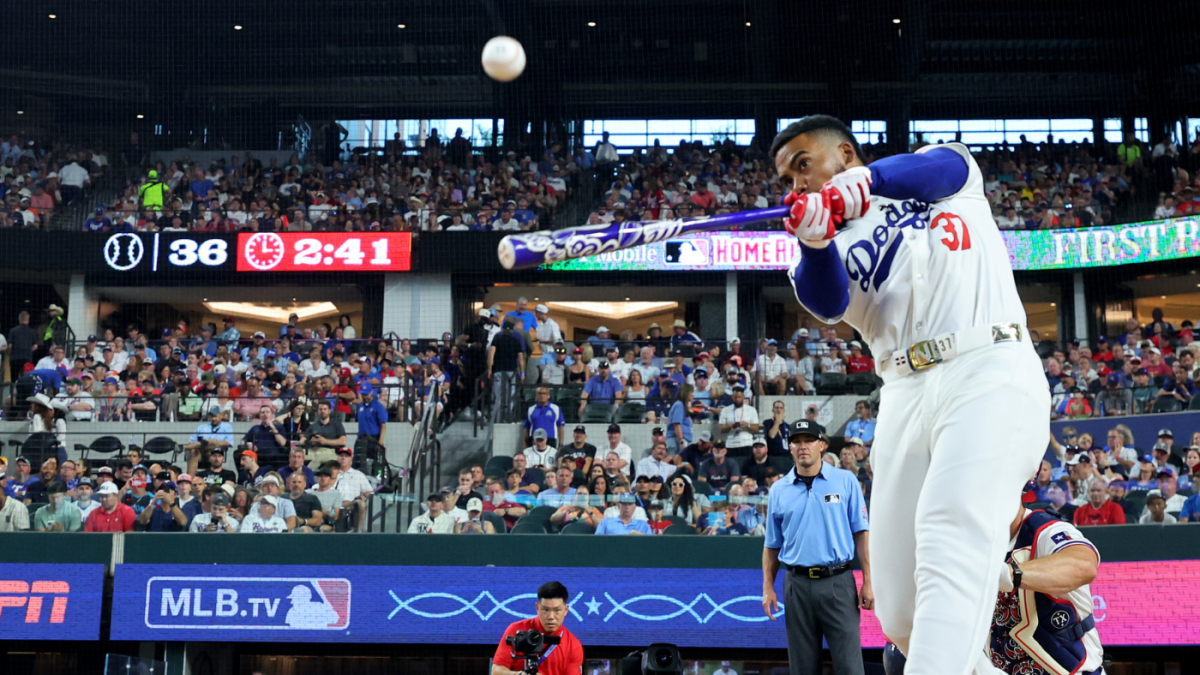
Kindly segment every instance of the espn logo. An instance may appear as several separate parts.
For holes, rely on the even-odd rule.
[[[35,581],[31,583],[20,580],[0,580],[0,620],[4,619],[4,608],[16,609],[26,607],[24,623],[33,624],[42,622],[42,610],[46,596],[53,596],[49,614],[49,624],[60,624],[65,622],[70,586],[66,581]]]

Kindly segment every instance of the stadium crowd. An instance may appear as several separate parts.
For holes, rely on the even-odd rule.
[[[0,143],[0,228],[21,228],[48,229],[54,211],[80,197],[105,175],[109,165],[109,158],[102,149],[81,146],[62,141],[40,142],[33,138],[12,134]]]

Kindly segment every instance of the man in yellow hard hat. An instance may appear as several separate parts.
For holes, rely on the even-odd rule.
[[[153,210],[157,213],[162,211],[168,194],[170,193],[170,188],[164,183],[159,180],[159,176],[157,171],[152,169],[148,173],[147,181],[139,187],[139,197],[141,201],[141,208],[144,210]]]

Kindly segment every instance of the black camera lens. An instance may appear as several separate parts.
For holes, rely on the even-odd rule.
[[[670,666],[674,659],[672,654],[665,650],[658,650],[653,656],[655,665],[661,668],[665,668]]]

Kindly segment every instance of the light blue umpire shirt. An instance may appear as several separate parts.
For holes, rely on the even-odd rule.
[[[869,530],[867,508],[857,478],[853,473],[821,462],[821,472],[814,478],[811,490],[798,477],[794,468],[772,486],[769,495],[764,548],[779,549],[779,559],[782,564],[803,567],[819,567],[852,561],[855,556],[854,533]]]

